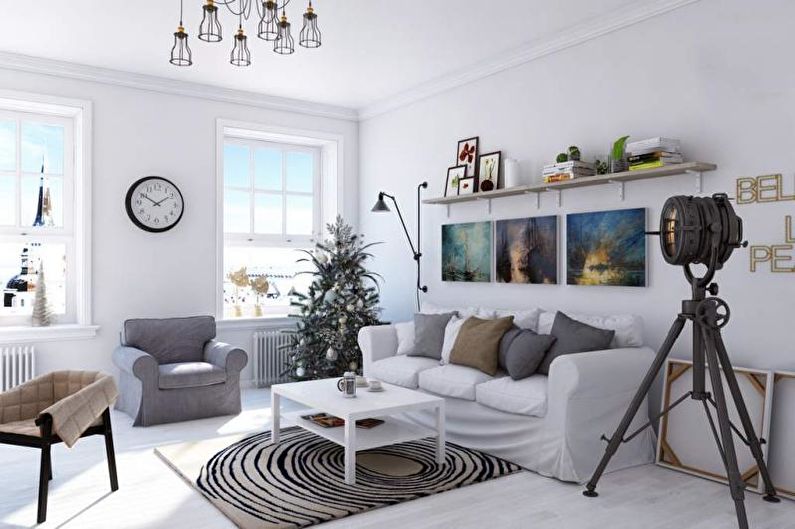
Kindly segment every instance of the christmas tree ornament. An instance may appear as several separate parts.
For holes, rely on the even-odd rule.
[[[300,367],[296,368],[296,373],[297,377],[304,377],[305,375],[305,370],[303,367]]]
[[[346,310],[349,312],[353,312],[355,309],[354,305],[353,304],[349,304],[346,306]]]
[[[336,361],[338,357],[337,351],[334,349],[330,347],[326,352],[326,359],[330,361]]]

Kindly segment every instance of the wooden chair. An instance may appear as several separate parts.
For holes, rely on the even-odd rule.
[[[48,489],[49,482],[52,478],[51,446],[63,442],[70,447],[80,438],[95,435],[103,435],[105,439],[111,490],[118,491],[118,483],[112,434],[110,408],[118,394],[113,377],[96,372],[60,371],[44,375],[0,394],[0,443],[41,449],[37,523],[46,521]]]

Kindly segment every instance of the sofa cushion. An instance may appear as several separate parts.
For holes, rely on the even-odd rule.
[[[495,375],[498,369],[499,351],[500,342],[505,333],[513,326],[513,315],[504,318],[492,319],[482,319],[475,317],[468,318],[462,326],[450,356],[450,363],[472,367],[480,370],[489,375]]]
[[[422,357],[414,357],[403,355],[391,357],[376,361],[369,368],[367,376],[374,379],[411,389],[418,389],[418,377],[421,372],[440,366],[438,361],[430,358]]]
[[[404,355],[412,351],[414,347],[415,336],[414,329],[414,321],[406,322],[395,323],[394,326],[396,333],[398,342],[397,355]]]
[[[438,314],[451,312],[455,313],[460,317],[465,319],[471,316],[477,316],[486,319],[493,319],[496,315],[496,311],[493,309],[474,307],[460,307],[456,308],[452,307],[442,307],[429,302],[423,301],[419,312],[429,314]]]
[[[441,361],[441,354],[444,338],[444,332],[447,324],[456,313],[431,314],[418,313],[414,315],[414,329],[415,337],[414,348],[406,355],[413,356],[423,356],[436,359]]]
[[[552,328],[551,334],[556,340],[545,356],[537,371],[542,374],[548,374],[552,363],[557,356],[608,349],[615,335],[615,331],[611,330],[600,329],[572,319],[562,312],[557,312]]]
[[[423,371],[419,375],[419,388],[446,397],[451,397],[474,401],[476,397],[476,386],[495,378],[476,369],[464,366],[452,364],[448,364]]]
[[[203,362],[203,349],[205,344],[216,336],[216,326],[214,316],[197,316],[195,317],[159,319],[129,319],[124,322],[124,344],[137,348],[155,357],[159,364],[167,364],[179,362]]]
[[[169,389],[193,387],[214,385],[226,382],[226,371],[219,367],[209,363],[203,362],[187,362],[183,363],[178,363],[164,364],[159,366],[159,389]]]
[[[615,330],[615,335],[611,343],[610,348],[640,347],[644,345],[643,338],[643,321],[639,316],[627,314],[621,315],[587,315],[566,313],[570,318],[594,327],[602,329]],[[556,312],[542,312],[539,317],[539,323],[537,331],[540,334],[550,334],[555,318]]]
[[[503,309],[496,310],[495,317],[499,317],[514,316],[514,324],[521,329],[529,329],[535,331],[538,329],[539,316],[543,312],[538,308],[534,308],[525,310]]]
[[[545,417],[547,409],[547,389],[548,377],[541,375],[535,375],[519,380],[514,380],[509,377],[502,377],[476,385],[476,399],[478,403],[504,412],[537,417]]]

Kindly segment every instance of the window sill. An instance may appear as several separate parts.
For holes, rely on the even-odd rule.
[[[284,315],[269,315],[257,318],[240,318],[221,320],[217,320],[216,324],[217,330],[227,330],[231,331],[244,330],[254,330],[272,328],[281,328],[294,325],[296,321],[295,318]]]
[[[71,324],[63,324],[44,327],[20,326],[0,327],[0,344],[10,344],[74,340],[89,339],[95,337],[99,329],[99,326],[93,325]]]

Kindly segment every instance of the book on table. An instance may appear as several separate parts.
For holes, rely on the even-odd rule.
[[[308,420],[324,428],[330,428],[341,427],[345,425],[345,420],[341,418],[325,413],[318,413],[314,414],[302,415],[301,419]],[[384,421],[380,419],[370,418],[356,420],[356,428],[369,429],[384,423]]]

